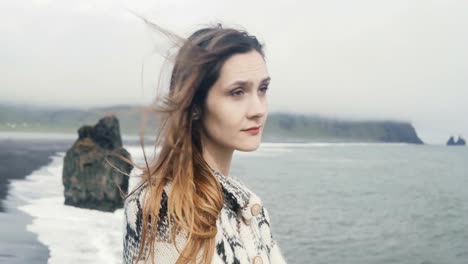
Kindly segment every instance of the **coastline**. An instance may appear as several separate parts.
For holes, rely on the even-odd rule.
[[[10,180],[23,180],[35,170],[50,163],[52,159],[50,157],[57,152],[65,151],[70,147],[74,140],[70,139],[50,139],[18,138],[0,138],[0,224],[0,263],[47,263],[49,256],[49,249],[39,241],[36,234],[32,233],[27,230],[27,225],[31,223],[34,218],[16,208],[20,202],[8,199],[8,195]]]
[[[303,186],[323,186],[325,191],[315,187],[315,200],[333,201],[325,206],[314,208],[308,212],[310,219],[317,219],[312,211],[330,207],[334,210],[323,210],[326,221],[316,223],[323,232],[317,233],[312,229],[293,232],[281,220],[276,223],[278,241],[292,241],[284,249],[285,256],[297,254],[298,258],[290,258],[292,262],[305,263],[313,257],[325,263],[345,262],[351,258],[353,263],[368,262],[381,263],[406,262],[408,257],[395,258],[391,253],[398,249],[407,256],[414,256],[410,260],[418,263],[436,257],[441,263],[461,260],[467,256],[464,233],[453,231],[466,230],[464,222],[457,220],[467,215],[458,210],[460,201],[465,201],[466,195],[461,185],[467,167],[463,160],[466,148],[448,148],[436,145],[423,147],[402,143],[332,143],[328,142],[292,143],[266,143],[253,155],[239,157],[235,175],[250,174],[249,183],[262,191],[270,205],[273,219],[304,213],[303,208],[308,206],[309,190]],[[46,163],[24,162],[28,153],[35,153],[33,157],[48,157],[56,151],[62,152],[70,147],[73,141],[59,143],[62,139],[54,138],[2,140],[0,134],[0,155],[15,156],[19,164],[37,163],[31,172],[11,182],[8,194],[4,203],[7,213],[0,213],[0,263],[63,263],[71,261],[75,263],[90,263],[100,257],[100,263],[118,263],[120,258],[121,238],[119,229],[123,211],[112,214],[68,208],[60,205],[60,166],[61,158],[45,159]],[[413,247],[398,246],[394,243],[387,245],[388,234],[380,234],[381,230],[391,230],[397,234],[401,229],[392,222],[386,221],[388,210],[399,211],[410,200],[427,206],[409,208],[397,221],[405,221],[416,212],[421,228],[414,231],[414,236],[407,243]],[[325,234],[341,234],[355,224],[346,220],[363,213],[358,211],[343,211],[335,202],[349,200],[358,205],[366,203],[372,225],[363,225],[360,234],[369,234],[362,243],[349,246],[349,236],[340,237],[332,241]],[[304,202],[300,205],[282,210],[281,202],[285,196],[274,195],[288,185],[291,189],[286,197]],[[355,246],[366,248],[376,243],[376,238],[381,246],[371,255],[355,251]],[[450,241],[443,248],[428,238],[427,243],[418,239],[419,235]],[[425,200],[425,194],[429,191],[432,197],[446,197],[447,190],[453,190],[454,199]],[[427,179],[428,171],[431,180],[443,189],[434,188],[424,189],[419,184]],[[318,252],[310,253],[309,249],[317,242],[309,239],[315,235],[324,243]],[[386,202],[391,207],[379,206],[378,202],[390,197],[397,199],[395,203]],[[331,258],[333,251],[343,249],[346,255]],[[10,164],[0,159],[1,168],[13,168],[18,165]],[[304,184],[291,186],[290,179],[282,176],[290,176]],[[133,141],[130,149],[141,154],[140,146]],[[47,190],[55,190],[50,199],[42,199]],[[427,168],[427,156],[434,160],[434,167]],[[446,171],[455,171],[452,182],[447,183],[446,177],[452,175]],[[447,222],[440,230],[432,228],[434,224]],[[355,184],[336,193],[336,186],[345,186]],[[263,166],[271,160],[275,161],[276,167]],[[318,171],[312,178],[308,172],[310,168]],[[335,219],[336,214],[347,213],[346,217]],[[383,180],[396,188],[386,189]],[[393,173],[396,165],[404,173]],[[424,217],[433,212],[437,219]],[[293,174],[286,165],[294,164]],[[63,149],[53,149],[63,143]],[[264,189],[266,181],[270,183],[268,189]],[[255,168],[246,174],[247,167]],[[301,226],[299,218],[294,226]],[[461,164],[453,170],[453,164]],[[303,195],[299,200],[295,195]],[[415,196],[405,197],[406,193]],[[420,190],[416,194],[411,190]],[[332,172],[329,168],[338,169]]]

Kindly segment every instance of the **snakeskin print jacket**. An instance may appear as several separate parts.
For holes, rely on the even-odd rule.
[[[217,230],[215,251],[212,263],[217,264],[245,264],[249,263],[258,264],[282,264],[286,262],[278,243],[272,235],[269,215],[260,198],[253,192],[239,179],[232,176],[225,177],[219,172],[212,169],[221,185],[224,196],[224,204],[216,224]],[[140,242],[142,225],[142,206],[145,189],[144,187],[134,193],[125,200],[124,211],[123,264],[133,263],[132,259],[137,256]],[[158,221],[158,233],[160,237],[155,243],[155,263],[175,263],[179,255],[176,247],[170,242],[167,214],[167,200],[170,189],[170,183],[164,189],[161,202],[160,217]],[[182,250],[185,242],[186,233],[181,232],[176,237],[177,249]],[[150,259],[144,257],[137,263],[151,263]],[[144,252],[148,253],[148,248]]]

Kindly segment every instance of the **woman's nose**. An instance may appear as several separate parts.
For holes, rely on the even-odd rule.
[[[251,98],[249,106],[248,115],[250,117],[261,117],[266,113],[267,109],[267,104],[265,96],[259,95],[255,95]]]

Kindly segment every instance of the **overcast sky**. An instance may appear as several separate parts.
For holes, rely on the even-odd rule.
[[[398,0],[386,1],[368,0],[248,1],[244,0],[226,1],[182,1],[178,0],[156,1],[143,1],[37,0],[33,1],[1,0],[0,5],[0,100],[4,102],[16,102],[55,106],[90,106],[149,102],[155,95],[154,89],[161,57],[150,53],[156,44],[161,51],[166,47],[163,39],[150,30],[127,9],[137,12],[184,37],[188,36],[192,31],[208,23],[222,22],[226,26],[243,27],[266,44],[267,64],[272,81],[269,89],[270,110],[315,113],[336,117],[364,119],[393,119],[411,121],[424,142],[442,143],[452,134],[468,137],[468,11],[468,1],[440,0]],[[143,89],[140,85],[140,66],[145,65]]]

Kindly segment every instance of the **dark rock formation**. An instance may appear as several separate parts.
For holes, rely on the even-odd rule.
[[[119,188],[126,194],[128,191],[128,176],[123,173],[129,174],[134,167],[113,154],[120,155],[125,157],[131,159],[130,154],[123,148],[118,119],[114,115],[110,115],[103,118],[94,126],[82,126],[78,131],[79,137],[67,152],[64,158],[64,163],[62,177],[64,188],[65,204],[79,207],[111,212],[123,207],[123,202]],[[106,157],[110,164],[106,161]]]
[[[456,145],[464,145],[462,146],[466,145],[466,141],[461,137],[459,137],[456,143],[458,144]]]
[[[446,144],[449,145],[455,145],[455,141],[453,136],[451,136],[447,142]]]
[[[447,142],[446,145],[451,146],[464,146],[466,145],[466,141],[461,137],[459,136],[457,141],[455,141],[453,136],[451,136]]]

